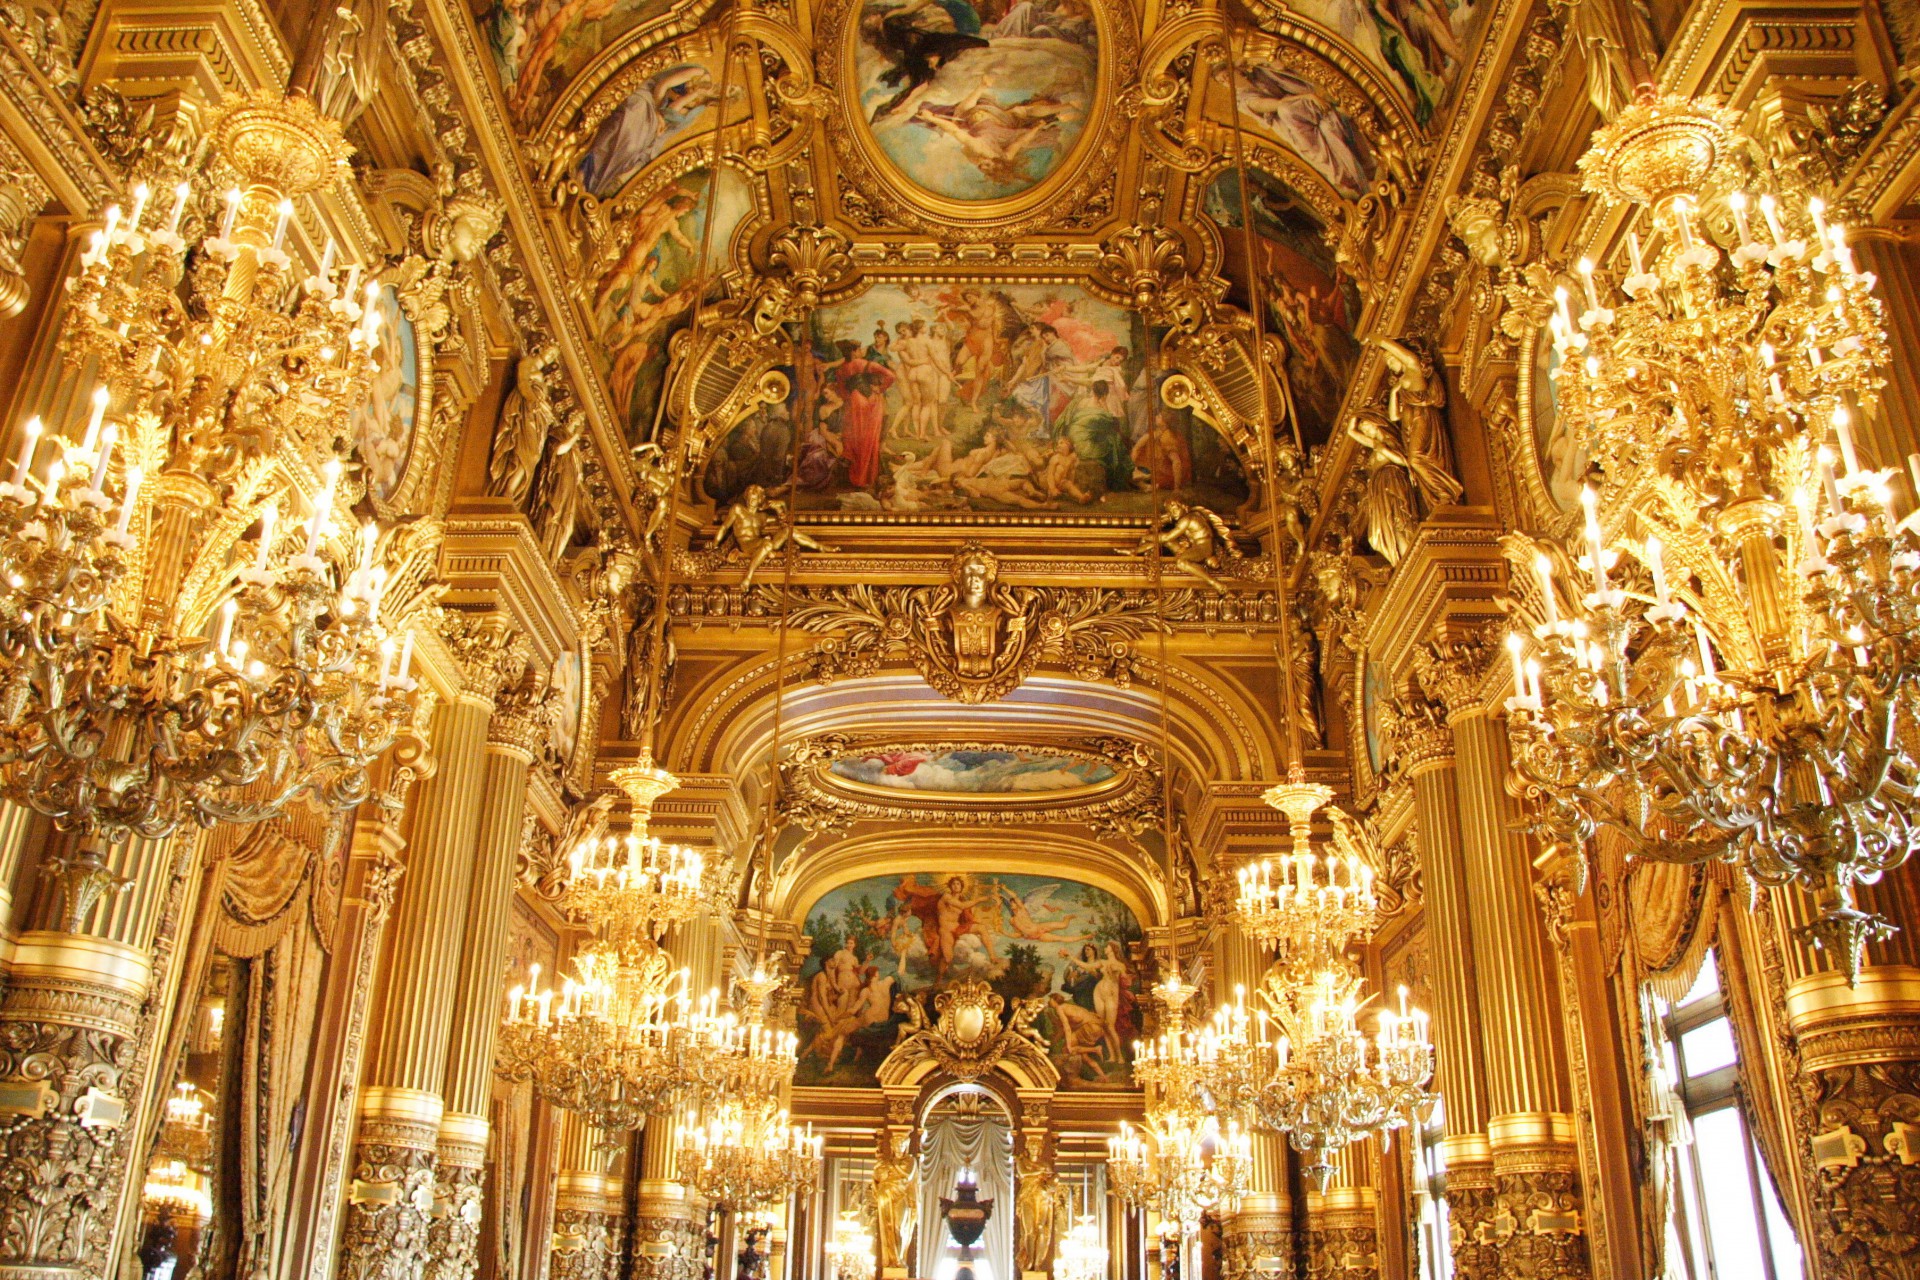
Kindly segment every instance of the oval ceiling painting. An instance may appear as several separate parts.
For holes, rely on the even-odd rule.
[[[832,761],[830,773],[846,782],[893,791],[974,796],[1070,792],[1112,781],[1117,772],[1111,764],[1095,758],[1011,749],[882,748],[843,754]]]
[[[880,150],[909,181],[936,196],[955,201],[994,201],[1027,192],[1058,170],[1084,131],[1096,94],[1100,32],[1088,0],[862,0],[852,32],[858,109]]]

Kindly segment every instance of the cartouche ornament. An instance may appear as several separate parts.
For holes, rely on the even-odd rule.
[[[1707,103],[1647,96],[1598,133],[1581,166],[1589,191],[1650,206],[1653,246],[1629,236],[1630,271],[1616,293],[1592,262],[1579,263],[1581,311],[1563,287],[1554,298],[1558,412],[1594,463],[1580,528],[1554,558],[1534,564],[1542,604],[1531,628],[1511,640],[1516,692],[1509,704],[1514,766],[1532,803],[1536,833],[1585,862],[1604,829],[1632,856],[1670,863],[1730,862],[1759,885],[1801,884],[1814,898],[1819,915],[1805,933],[1855,976],[1864,944],[1891,927],[1858,905],[1854,889],[1908,858],[1920,837],[1910,816],[1915,787],[1916,665],[1920,660],[1920,528],[1893,512],[1894,473],[1863,466],[1853,429],[1877,409],[1889,347],[1872,276],[1857,269],[1844,233],[1817,195],[1789,197],[1781,176],[1756,175],[1781,189],[1753,196],[1737,187],[1748,146],[1733,114]],[[1726,253],[1710,239],[1710,225],[1731,231]]]

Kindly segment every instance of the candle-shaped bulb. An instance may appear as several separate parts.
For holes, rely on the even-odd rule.
[[[90,451],[95,447],[110,395],[108,388],[103,384],[96,387],[91,397],[92,411],[82,444],[83,450]]]
[[[23,484],[38,446],[38,442],[43,430],[42,421],[37,415],[27,421],[24,428],[21,449],[15,460],[15,464],[11,479],[12,485],[19,486]]]
[[[125,478],[125,487],[116,525],[116,532],[123,537],[128,533],[136,498],[144,478],[143,470],[138,467],[128,467]]]
[[[219,238],[223,240],[231,240],[239,208],[243,198],[243,192],[238,188],[232,188],[226,193],[225,202],[226,206]]]

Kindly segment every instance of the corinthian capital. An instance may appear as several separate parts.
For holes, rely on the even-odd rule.
[[[504,685],[519,678],[525,670],[531,651],[530,641],[506,615],[496,612],[476,613],[453,609],[441,609],[437,628],[459,668],[464,693],[488,702],[496,702]]]
[[[1414,678],[1420,692],[1443,707],[1449,719],[1482,707],[1481,684],[1498,647],[1492,627],[1482,627],[1475,630],[1442,636],[1416,650],[1413,656]]]

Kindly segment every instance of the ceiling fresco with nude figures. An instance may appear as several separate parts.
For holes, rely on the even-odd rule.
[[[496,0],[475,5],[504,114],[519,132],[608,409],[629,447],[676,438],[690,412],[672,388],[676,343],[765,319],[759,347],[721,410],[703,414],[681,497],[686,515],[712,530],[752,490],[809,525],[905,520],[935,526],[1017,519],[1136,521],[1171,501],[1204,508],[1236,528],[1258,517],[1266,448],[1249,424],[1260,416],[1257,385],[1300,458],[1336,439],[1403,207],[1485,5],[1434,0],[1331,0],[1232,7],[1109,0],[805,0],[738,6],[647,0]],[[1180,335],[1236,324],[1250,370],[1254,337],[1270,345],[1267,379],[1216,369],[1193,390],[1195,351]],[[770,301],[763,285],[770,274],[800,286]]]

